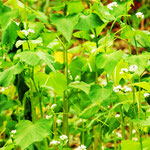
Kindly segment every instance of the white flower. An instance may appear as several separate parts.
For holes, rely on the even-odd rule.
[[[60,135],[60,139],[64,141],[64,140],[68,140],[68,137],[66,135],[62,135],[61,137]]]
[[[77,148],[74,150],[86,150],[86,146],[84,145],[82,145]]]
[[[138,141],[138,138],[134,137],[136,138],[133,138],[134,141]]]
[[[54,140],[50,142],[50,145],[56,145],[60,144],[60,142],[55,140]]]
[[[5,89],[3,86],[0,91],[1,92],[3,92]]]
[[[120,89],[122,89],[121,85],[119,85],[115,87],[112,89],[116,92],[119,92]]]
[[[62,122],[62,120],[61,119],[57,119],[56,124],[57,122],[58,126],[60,126]]]
[[[16,130],[12,130],[11,133],[14,134],[16,133]]]
[[[131,65],[129,68],[130,73],[131,72],[135,72],[138,68],[137,65],[133,64],[135,65]]]
[[[118,6],[117,2],[112,2],[113,3],[109,3],[107,6],[108,9],[113,10],[113,7],[118,7]]]
[[[34,33],[36,32],[32,29],[28,29],[28,32],[30,33]]]
[[[95,49],[94,49],[90,52],[93,53],[97,50]]]
[[[93,34],[91,34],[91,37],[94,38],[96,36]]]
[[[128,71],[128,69],[126,68],[122,68],[120,74],[125,73],[129,72]]]
[[[136,130],[132,130],[133,135],[135,132],[136,134]]]
[[[52,115],[46,115],[46,119],[48,119],[52,117]]]
[[[58,104],[53,104],[51,107],[51,109],[54,109],[57,105]]]
[[[122,138],[122,135],[120,133],[116,133],[116,135],[120,138]]]
[[[142,18],[143,19],[144,18],[144,14],[141,12],[137,12],[136,14],[137,18]]]
[[[16,135],[16,130],[12,130],[11,133],[10,137],[14,138],[13,137],[15,133]]]
[[[118,118],[120,117],[120,114],[116,114],[115,117]]]
[[[132,88],[127,86],[124,86],[123,89],[125,92],[131,92],[132,90]]]
[[[150,96],[150,93],[144,93],[144,96],[145,98]]]
[[[21,32],[23,32],[27,37],[29,33],[35,33],[35,31],[31,29],[27,29],[29,30],[21,30]]]

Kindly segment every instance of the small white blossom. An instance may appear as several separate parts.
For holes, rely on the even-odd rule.
[[[93,53],[97,50],[95,49],[94,49],[90,52]]]
[[[116,114],[115,117],[118,118],[120,117],[120,114]]]
[[[128,71],[128,69],[126,68],[122,68],[120,74],[125,73],[129,72]]]
[[[58,104],[53,104],[51,107],[51,109],[54,109],[57,105]]]
[[[135,132],[136,134],[136,130],[132,130],[133,135]]]
[[[68,140],[68,137],[66,135],[62,135],[61,137],[60,135],[60,139],[64,141],[64,140]]]
[[[52,116],[53,115],[46,115],[46,119],[50,119]]]
[[[113,10],[113,7],[118,7],[118,6],[117,2],[112,2],[113,3],[109,3],[107,6],[108,9]]]
[[[138,138],[134,137],[136,138],[134,138],[131,140],[138,141]]]
[[[58,141],[54,140],[50,142],[50,145],[59,145],[61,143]]]
[[[132,88],[127,86],[124,86],[123,88],[124,92],[131,92],[132,90]]]
[[[122,138],[122,135],[120,133],[116,133],[116,135],[120,138]]]
[[[14,134],[16,133],[16,130],[12,130],[11,133]]]
[[[13,137],[15,133],[16,135],[16,130],[12,130],[11,133],[10,137],[14,138]]]
[[[145,98],[150,96],[150,93],[144,93],[144,96]]]
[[[74,150],[86,150],[86,146],[84,145],[82,145],[77,148]]]
[[[35,33],[35,31],[31,29],[27,29],[29,30],[21,30],[21,32],[23,32],[27,37],[29,33]]]
[[[60,126],[62,122],[62,120],[61,119],[57,119],[56,124],[57,122],[58,126]]]
[[[91,37],[94,38],[96,36],[93,34],[91,34]]]
[[[32,29],[28,29],[28,32],[30,33],[34,33],[36,32]]]
[[[0,91],[1,92],[3,92],[5,89],[3,86]]]
[[[119,85],[115,87],[112,89],[116,92],[119,92],[120,89],[122,89],[121,85]]]
[[[137,65],[133,64],[135,65],[131,65],[129,68],[130,73],[131,72],[135,72],[138,68]]]
[[[144,18],[144,14],[141,12],[137,12],[136,14],[137,18],[142,18],[143,19]]]

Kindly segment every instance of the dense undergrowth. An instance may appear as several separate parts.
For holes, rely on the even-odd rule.
[[[98,0],[88,1],[76,1],[72,0],[64,1],[41,1],[29,1],[9,0],[7,1],[0,1],[0,24],[1,28],[0,61],[0,144],[0,150],[67,150],[71,149],[82,150],[150,150],[150,140],[149,136],[150,130],[150,78],[149,74],[150,68],[150,43],[149,20],[150,15],[149,6],[145,4],[141,5],[139,9],[135,9],[133,0],[120,0],[107,4]],[[125,49],[117,45],[124,41]]]

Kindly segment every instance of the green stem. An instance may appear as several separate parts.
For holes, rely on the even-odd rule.
[[[129,124],[129,139],[132,140],[132,133],[133,127],[133,123],[130,119]]]
[[[114,150],[117,150],[117,146],[116,137],[116,131],[114,129]]]
[[[125,139],[125,126],[124,119],[123,115],[122,106],[120,106],[120,114],[121,120],[121,124],[122,128],[121,126],[122,130],[122,137],[124,141]]]
[[[82,145],[84,145],[85,136],[84,129],[84,120],[82,118],[82,130],[83,128],[82,133]]]
[[[142,131],[140,127],[139,128],[139,138],[140,146],[141,150],[143,150],[142,137]]]
[[[67,89],[65,92],[64,90],[64,94],[63,107],[63,134],[67,135],[68,137],[69,140],[69,133],[68,118],[68,106],[69,108],[68,103],[68,94]],[[65,70],[65,74],[67,81],[67,88],[69,83],[68,80],[69,82],[68,77],[68,56],[67,49],[65,46],[64,51],[64,58],[65,68],[64,72]]]
[[[54,114],[54,138],[57,139],[57,127],[56,123],[57,119],[56,114]],[[56,105],[56,93],[55,96],[54,102]]]
[[[98,128],[100,128],[99,135],[99,150],[102,150],[102,125],[100,123],[100,127]]]
[[[98,41],[96,29],[94,29],[94,31],[96,42],[96,46],[98,49]]]
[[[139,86],[139,91],[138,104],[138,117],[140,120],[141,116],[141,88]],[[139,83],[140,81],[140,75],[139,77]]]

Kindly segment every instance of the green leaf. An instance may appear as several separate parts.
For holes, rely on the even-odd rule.
[[[88,119],[92,117],[97,113],[99,109],[99,105],[97,104],[93,104],[83,110],[80,114],[80,118],[84,119]]]
[[[120,49],[119,51],[114,51],[116,52],[108,54],[104,53],[101,53],[96,56],[96,66],[99,68],[104,68],[105,71],[110,74],[112,73],[118,63],[121,59],[123,55],[123,53]]]
[[[74,78],[78,75],[81,75],[81,72],[83,68],[87,62],[87,59],[84,57],[77,57],[73,59],[69,66],[70,71],[73,78]]]
[[[23,150],[33,143],[36,142],[42,141],[44,138],[51,134],[52,120],[41,119],[39,120],[34,123],[30,122],[32,121],[26,120],[22,120],[16,127],[16,135],[14,136],[14,140],[16,144],[20,146],[22,150]]]
[[[55,72],[55,70],[52,64],[54,61],[54,60],[53,56],[43,52],[39,51],[38,53],[37,51],[37,54],[40,58],[42,60],[48,65],[51,70]]]
[[[140,82],[138,83],[134,83],[133,85],[140,87],[148,91],[149,93],[150,91],[150,84],[147,82]]]
[[[25,51],[23,52],[22,52],[16,55],[15,57],[17,58],[17,57],[22,61],[28,64],[29,65],[33,66],[37,65],[40,61],[39,55],[38,57],[36,54],[36,52],[29,51]]]
[[[134,46],[147,48],[148,51],[150,51],[149,46],[150,48],[150,32],[146,31],[137,30],[133,29],[129,26],[128,26],[122,31],[121,36],[123,38],[130,39],[132,45]]]
[[[148,60],[150,57],[149,53],[145,53],[144,55],[144,53],[140,55],[133,55],[126,58],[126,62],[130,63],[129,64],[129,65],[133,65],[134,64],[138,66],[138,69],[134,72],[140,75],[142,72],[143,74],[143,72],[145,69],[147,65]]]
[[[109,132],[107,133],[111,134],[115,128],[116,130],[120,125],[120,121],[119,123],[118,119],[114,118],[111,118],[109,124]]]
[[[113,84],[114,83],[110,82],[104,87],[100,87],[102,86],[96,84],[91,86],[90,89],[89,95],[90,99],[94,102],[100,101],[101,102],[106,99],[112,94],[113,90]]]
[[[47,87],[54,90],[58,95],[62,96],[64,91],[67,89],[67,81],[65,75],[59,72],[51,72],[50,75],[44,74],[46,73],[38,72],[35,76],[35,80],[38,86],[39,85],[45,87]]]
[[[130,120],[134,123],[143,127],[148,126],[150,126],[150,118],[149,116],[146,120],[136,119],[134,119]]]
[[[121,150],[141,150],[140,145],[140,143],[135,141],[129,140],[122,140],[121,145]]]
[[[15,74],[18,74],[22,72],[23,70],[23,65],[20,63],[17,64],[13,66],[8,69],[7,69],[0,73],[0,86],[4,87],[8,87],[12,81],[14,77]]]
[[[47,83],[47,86],[51,86],[55,91],[58,95],[62,96],[64,92],[67,88],[67,81],[65,75],[59,72],[53,73],[55,72],[51,72],[49,76],[49,79]]]
[[[103,25],[103,21],[101,21],[98,15],[94,13],[87,15],[81,14],[79,20],[78,24],[75,26],[75,29],[82,30],[89,30],[97,27]]]
[[[79,15],[73,15],[63,16],[60,14],[52,14],[50,17],[52,24],[56,25],[58,31],[60,31],[68,42],[71,40],[72,35],[74,28],[74,27],[77,23],[79,18]]]
[[[20,30],[16,23],[12,21],[7,27],[4,32],[2,39],[2,44],[14,44],[14,42],[15,42],[18,35],[17,34],[17,30]]]
[[[83,91],[87,94],[88,94],[90,89],[90,85],[86,83],[81,81],[82,82],[73,82],[69,84],[69,87],[71,87],[82,90]]]
[[[93,7],[96,12],[98,15],[102,20],[102,21],[107,22],[111,21],[115,19],[116,18],[112,15],[111,14],[105,6],[100,2],[96,3],[94,3]]]
[[[78,31],[74,33],[73,34],[74,37],[83,39],[90,40],[91,36],[90,38],[90,31],[88,30],[84,30],[86,31]]]
[[[7,26],[11,21],[12,20],[18,16],[18,10],[13,10],[12,12],[11,8],[4,5],[3,6],[3,2],[1,0],[0,2],[0,23],[3,29],[7,28]]]
[[[22,52],[16,55],[15,58],[18,58],[22,61],[28,64],[29,65],[34,66],[39,64],[40,60],[43,60],[51,69],[52,70],[55,72],[55,70],[52,64],[54,60],[53,56],[52,56],[47,53],[45,53],[41,51],[35,52],[29,51],[25,51],[23,52]]]
[[[72,1],[72,2],[68,4],[67,11],[68,9],[69,14],[79,13],[83,11],[84,9],[84,7],[81,1],[80,0],[78,1]]]
[[[54,32],[47,32],[42,34],[43,46],[46,46],[56,38],[56,37]]]

